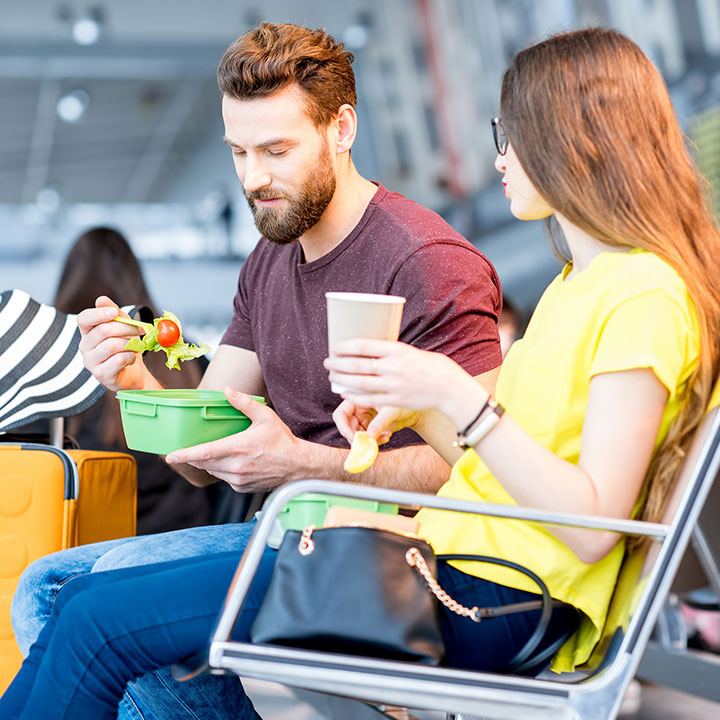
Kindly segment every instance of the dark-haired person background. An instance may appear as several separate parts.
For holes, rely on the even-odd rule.
[[[331,419],[340,399],[332,392],[322,361],[328,355],[325,291],[342,290],[400,295],[406,298],[400,336],[404,342],[447,354],[492,390],[501,358],[496,322],[500,307],[499,280],[489,261],[435,213],[361,176],[350,157],[357,126],[353,56],[323,30],[265,23],[241,36],[227,50],[218,67],[225,135],[235,168],[262,238],[241,268],[232,320],[199,386],[225,391],[229,401],[253,420],[249,430],[212,443],[173,452],[166,460],[192,483],[201,486],[221,480],[243,493],[267,491],[289,480],[316,477],[434,492],[448,479],[449,464],[410,430],[396,435],[361,479],[341,469],[349,447]],[[12,605],[13,628],[20,647],[26,653],[50,616],[55,599],[68,580],[88,573],[243,549],[253,526],[241,523],[197,528],[73,548],[32,563],[21,577]],[[216,676],[177,685],[165,669],[132,682],[120,707],[121,717],[181,718],[239,717],[247,701],[237,680]],[[132,329],[111,320],[119,313],[115,300],[104,296],[77,318],[83,337],[80,347],[87,367],[109,390],[155,388],[162,386],[137,354],[123,351]],[[268,407],[253,401],[248,394],[267,396]]]
[[[217,488],[197,488],[188,483],[157,456],[128,450],[125,442],[118,402],[112,392],[107,392],[100,400],[82,414],[66,419],[66,430],[83,448],[128,451],[135,457],[138,468],[137,531],[141,535],[209,524]],[[154,302],[147,288],[140,264],[125,237],[116,229],[101,226],[88,229],[78,237],[67,254],[60,277],[53,306],[69,314],[77,314],[93,304],[100,295],[112,296],[120,306],[144,306],[152,316],[157,317],[160,309]],[[166,368],[163,353],[148,353],[145,360],[151,372],[167,388],[193,388],[197,386],[207,365],[204,359],[183,362],[179,371]]]
[[[518,308],[507,296],[503,295],[502,302],[502,309],[498,321],[498,328],[503,358],[505,357],[511,346],[521,335],[524,329],[521,314]]]

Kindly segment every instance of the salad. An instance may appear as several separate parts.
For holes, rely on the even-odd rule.
[[[179,362],[197,358],[210,351],[210,347],[204,344],[198,345],[185,343],[182,336],[182,327],[178,318],[172,313],[164,310],[162,317],[154,319],[152,324],[116,316],[115,321],[141,328],[145,331],[143,337],[134,337],[129,340],[124,348],[130,351],[142,353],[149,351],[157,352],[163,351],[167,354],[166,366],[171,369],[180,369]]]

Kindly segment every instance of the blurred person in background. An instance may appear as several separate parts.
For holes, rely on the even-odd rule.
[[[513,342],[520,336],[522,329],[522,322],[519,310],[513,302],[505,295],[503,295],[502,302],[502,309],[498,321],[498,330],[503,358],[505,357]]]
[[[113,392],[106,392],[100,400],[83,413],[66,420],[66,431],[84,448],[128,452],[134,456],[138,469],[137,533],[140,535],[208,524],[210,520],[215,488],[197,488],[188,483],[156,455],[127,450],[122,427],[119,404]],[[56,308],[68,314],[77,314],[93,304],[98,295],[107,295],[116,299],[120,306],[135,306],[147,308],[145,320],[150,322],[160,314],[148,291],[139,262],[124,236],[116,230],[108,227],[94,227],[83,233],[75,242],[67,255],[53,303]],[[168,388],[193,388],[197,386],[208,363],[203,358],[182,363],[180,371],[167,369],[163,353],[148,353],[145,360],[152,373]]]

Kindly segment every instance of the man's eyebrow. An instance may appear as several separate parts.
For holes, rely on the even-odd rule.
[[[256,148],[266,148],[282,144],[290,146],[294,146],[298,144],[297,140],[286,138],[271,138],[257,145]],[[224,135],[223,141],[231,147],[241,147]]]

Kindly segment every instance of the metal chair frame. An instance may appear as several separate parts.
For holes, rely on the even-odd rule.
[[[690,543],[668,597],[658,619],[654,635],[649,641],[637,670],[636,677],[701,697],[720,704],[720,653],[690,646],[686,622],[681,609],[683,604],[720,614],[720,533],[717,528],[717,514],[720,509],[720,486],[714,485],[692,532]],[[698,605],[694,592],[702,588],[704,604]]]
[[[705,417],[676,485],[669,523],[650,523],[543,511],[529,508],[463,501],[423,494],[319,480],[304,480],[282,486],[271,494],[236,572],[211,640],[208,659],[211,673],[230,673],[370,702],[445,712],[448,719],[489,718],[507,720],[514,718],[608,720],[615,717],[626,687],[635,673],[705,501],[720,467],[720,416],[717,407]],[[656,542],[646,563],[645,585],[626,628],[618,628],[600,666],[589,674],[575,673],[566,676],[532,678],[477,672],[282,647],[259,646],[231,640],[232,630],[277,514],[291,498],[310,492],[395,503],[411,508],[427,507],[558,526],[580,527],[646,537]],[[177,678],[195,675],[176,667]]]

